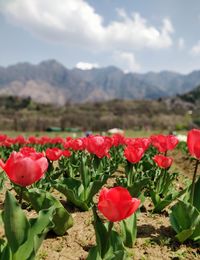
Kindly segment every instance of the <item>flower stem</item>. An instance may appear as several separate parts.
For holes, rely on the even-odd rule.
[[[127,172],[128,176],[126,177],[128,177],[127,182],[127,186],[130,187],[132,185],[133,181],[133,164],[129,162],[126,163],[128,163],[127,166]]]
[[[22,205],[23,193],[23,187],[20,187],[19,201],[19,204]]]
[[[195,183],[197,172],[199,161],[200,160],[196,160],[196,162],[193,176],[191,190],[190,203],[193,204],[194,196],[195,187]]]

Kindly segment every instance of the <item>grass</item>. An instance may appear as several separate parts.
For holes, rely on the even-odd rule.
[[[60,132],[50,132],[44,131],[36,132],[31,132],[25,131],[27,132],[19,131],[13,131],[7,130],[9,131],[1,131],[1,134],[5,134],[11,137],[15,137],[19,135],[23,135],[24,137],[35,136],[42,136],[46,135],[52,137],[57,137],[55,136],[63,137],[70,136],[75,137],[79,137],[84,136],[84,132],[76,133],[64,131]],[[162,132],[158,130],[156,131],[151,131],[139,130],[137,131],[129,129],[127,130],[125,130],[125,136],[128,137],[148,137],[153,134],[157,134]],[[93,134],[102,134],[102,132],[93,132]],[[107,134],[107,132],[103,132],[105,133],[106,136]]]

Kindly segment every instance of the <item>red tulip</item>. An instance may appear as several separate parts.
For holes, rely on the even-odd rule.
[[[31,144],[37,144],[38,142],[38,138],[34,136],[30,136],[28,139],[28,142]]]
[[[25,147],[20,148],[19,152],[20,152],[25,155],[28,155],[32,153],[36,153],[36,151],[33,147],[23,146]]]
[[[68,150],[64,150],[62,153],[63,156],[66,157],[70,157],[71,156],[71,152]]]
[[[0,143],[4,142],[7,138],[7,136],[8,135],[0,134]]]
[[[151,136],[151,142],[153,146],[157,148],[160,153],[165,152],[169,150],[173,150],[176,146],[178,143],[179,142],[177,137],[173,135],[170,135],[166,136],[161,134],[159,135],[155,135]]]
[[[48,148],[46,151],[46,156],[49,160],[54,161],[59,160],[59,159],[62,155],[63,151],[60,149],[55,147],[53,148]]]
[[[196,159],[200,160],[200,130],[196,129],[193,129],[188,132],[187,141],[187,143],[190,154],[196,158]]]
[[[22,145],[27,143],[27,140],[21,135],[20,135],[15,138],[14,139],[13,143],[14,141],[14,144],[21,144]]]
[[[99,198],[98,207],[99,211],[110,221],[113,222],[120,221],[127,218],[133,214],[138,208],[140,204],[140,200],[136,198],[132,198],[128,190],[122,187],[115,187],[110,189],[104,188],[101,190]]]
[[[132,146],[140,148],[144,148],[142,149],[147,150],[151,142],[150,138],[127,138],[125,139],[125,143],[128,147],[129,145]]]
[[[153,158],[154,162],[161,168],[162,168],[166,169],[170,167],[173,161],[173,158],[164,156],[160,154],[161,155],[155,155]]]
[[[44,157],[42,153],[32,153],[26,154],[19,152],[12,152],[12,153],[6,162],[7,163],[3,163],[0,159],[0,165],[6,173],[8,177],[9,177],[11,181],[23,187],[28,186],[34,183],[43,177],[44,174],[48,167],[48,162],[46,158]]]
[[[173,150],[179,142],[178,138],[176,136],[172,135],[168,135],[167,137],[166,135],[167,149],[168,150]]]
[[[55,138],[51,138],[50,143],[53,144],[64,144],[65,142],[63,138],[59,137],[53,137]]]
[[[144,154],[144,149],[140,147],[135,147],[131,145],[130,145],[126,147],[124,151],[124,155],[128,161],[132,163],[136,163],[139,162]]]
[[[115,134],[110,138],[112,138],[112,142],[113,146],[117,147],[117,146],[125,144],[124,143],[125,139],[123,135],[119,134]]]
[[[85,139],[85,141],[86,149],[87,149],[89,153],[95,154],[98,158],[102,158],[106,156],[109,157],[109,150],[112,145],[112,141],[111,138],[106,137],[98,135],[94,136],[91,135]]]
[[[64,146],[66,149],[70,148],[76,151],[80,151],[85,149],[85,145],[84,140],[86,138],[78,138],[74,139],[70,138],[71,139],[68,139]]]

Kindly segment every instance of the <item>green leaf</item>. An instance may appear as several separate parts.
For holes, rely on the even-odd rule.
[[[182,191],[171,193],[169,194],[162,199],[160,199],[160,201],[157,205],[156,204],[154,209],[153,212],[158,213],[159,213],[166,207],[171,204],[174,200],[178,198],[184,194],[186,190],[180,190]]]
[[[3,218],[5,229],[5,234],[12,252],[13,253],[15,253],[23,243],[27,240],[29,231],[30,225],[23,211],[12,194],[8,191],[6,192],[5,201],[3,214]]]
[[[100,255],[101,257],[102,253],[106,246],[106,239],[105,239],[107,236],[107,228],[103,223],[102,221],[97,214],[96,210],[96,206],[93,206],[93,211],[94,221],[93,223],[95,231],[96,241],[98,249]]]
[[[161,201],[159,194],[157,194],[157,192],[153,190],[151,190],[150,193],[151,198],[154,205],[156,207]]]
[[[194,208],[195,206],[198,210],[199,212],[200,210],[200,175],[196,183],[195,184],[194,197],[193,202]]]
[[[81,182],[81,181],[75,179],[69,178],[65,179],[62,180],[53,185],[57,190],[65,195],[67,199],[67,201],[71,202],[72,204],[81,209],[86,211],[90,208],[89,207],[85,201],[84,198],[84,188]]]
[[[200,229],[200,213],[194,206],[189,203],[182,201],[180,201],[172,207],[172,211],[170,215],[170,221],[173,229],[176,231],[177,235],[176,237],[178,238],[180,242],[183,242],[189,238],[190,239],[197,240],[199,239]]]
[[[11,251],[9,245],[7,244],[3,249],[0,255],[0,259],[5,260],[3,259],[8,260],[13,260]]]
[[[181,232],[179,232],[176,236],[176,237],[181,243],[185,241],[187,239],[193,234],[194,230],[194,228],[189,228],[191,229],[186,229]]]
[[[137,221],[137,217],[136,213],[134,213],[128,218],[120,222],[121,231],[122,235],[122,240],[123,238],[124,245],[130,248],[132,247],[136,239],[137,233],[137,224],[136,226]]]
[[[99,247],[95,246],[93,247],[89,250],[89,254],[88,255],[87,260],[102,260],[102,259],[99,253],[98,248]]]
[[[96,180],[90,183],[89,188],[87,190],[87,204],[89,207],[91,203],[95,194],[98,192],[105,183],[108,178],[108,176],[106,176],[103,181],[101,180]]]
[[[52,207],[46,210],[41,210],[39,213],[38,217],[35,219],[30,219],[30,223],[31,225],[29,234],[28,238],[24,244],[19,248],[15,255],[16,259],[34,259],[35,256],[41,244],[47,233],[53,226],[52,220],[55,212],[55,209],[53,205]]]
[[[191,239],[198,243],[200,243],[200,217],[198,223],[195,227],[195,229],[191,237],[189,238]],[[200,216],[200,211],[199,214]]]
[[[109,249],[105,255],[103,259],[108,260],[127,260],[129,259],[127,253],[127,252],[123,244],[123,242],[121,238],[117,232],[113,230],[112,229],[109,243]]]
[[[52,206],[54,206],[55,210],[55,212],[53,217],[54,229],[53,227],[54,232],[58,235],[64,235],[67,229],[69,229],[73,224],[73,220],[71,215],[63,206],[59,201],[48,192],[42,190],[36,189],[30,189],[26,194],[27,199],[29,200],[35,210],[38,212],[43,209],[48,209]]]
[[[139,197],[139,194],[140,196],[142,190],[146,187],[149,182],[150,178],[148,177],[144,177],[146,178],[143,178],[140,180],[135,181],[134,184],[128,187],[128,191],[129,191],[132,197]]]

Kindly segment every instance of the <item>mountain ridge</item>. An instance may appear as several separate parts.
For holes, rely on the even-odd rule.
[[[140,73],[125,73],[120,69],[114,66],[95,68],[88,70],[81,70],[77,68],[69,69],[57,61],[52,59],[43,61],[38,64],[33,64],[26,62],[19,63],[5,67],[0,66],[0,95],[7,95],[25,97],[29,96],[35,101],[63,105],[67,102],[78,103],[102,101],[117,99],[157,99],[163,97],[168,97],[183,94],[190,91],[200,84],[200,71],[193,71],[187,74],[183,74],[175,72],[168,71]]]

